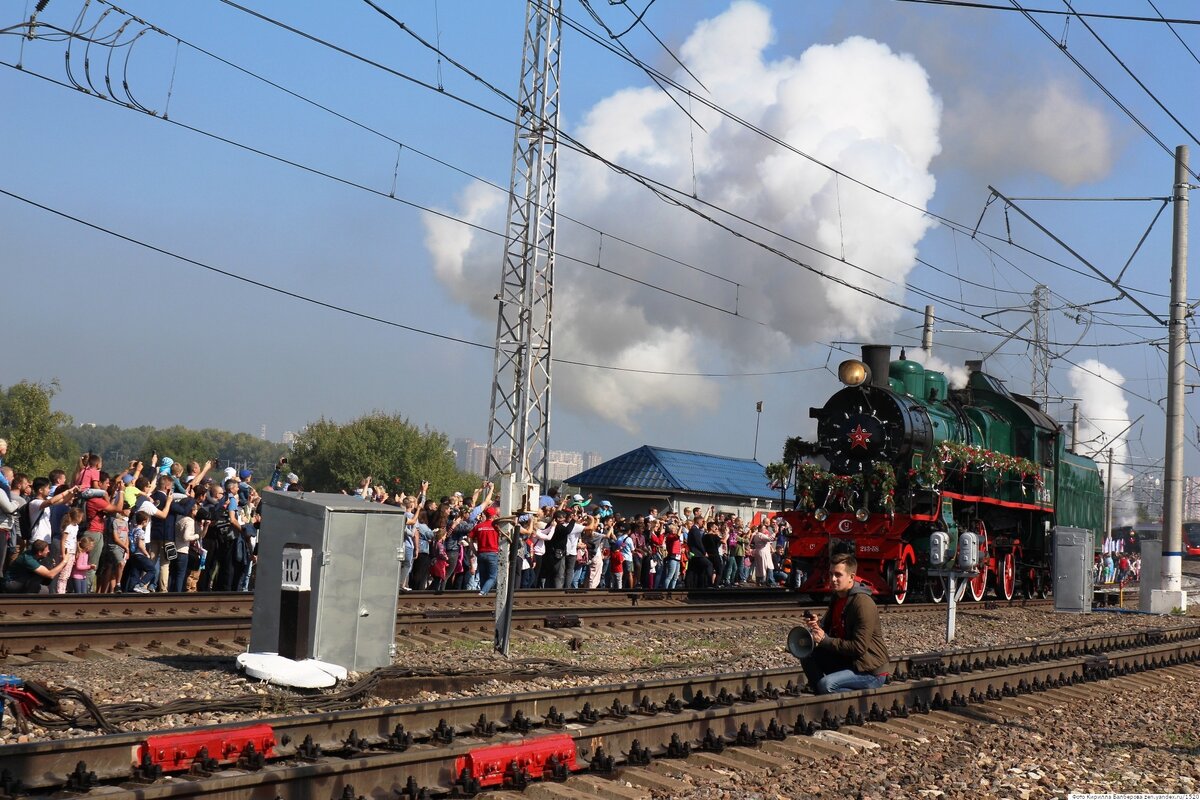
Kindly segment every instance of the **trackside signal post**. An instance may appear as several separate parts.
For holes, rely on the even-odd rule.
[[[937,577],[944,577],[948,580],[947,599],[947,611],[946,642],[950,643],[954,638],[955,634],[958,581],[971,579],[979,574],[979,548],[977,535],[972,532],[964,532],[958,537],[957,554],[949,552],[949,535],[944,531],[934,531],[930,537],[930,568],[927,574]]]
[[[520,516],[526,513],[535,513],[540,492],[539,485],[532,483],[518,483],[511,474],[500,475],[500,516],[494,521],[499,535],[497,573],[494,642],[494,651],[505,657],[509,656],[509,641],[514,593],[521,573],[520,542]]]

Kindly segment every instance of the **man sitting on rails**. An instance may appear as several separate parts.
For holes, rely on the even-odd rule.
[[[883,638],[878,610],[869,590],[854,580],[858,562],[852,554],[838,552],[830,560],[830,582],[833,592],[829,608],[819,622],[813,616],[807,622],[814,644],[812,653],[801,661],[809,684],[818,695],[850,690],[878,688],[886,682],[889,654]]]

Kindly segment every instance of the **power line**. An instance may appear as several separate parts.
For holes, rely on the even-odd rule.
[[[1156,17],[1088,12],[1083,12],[1083,16],[1098,19],[1173,24],[1200,25],[1200,20],[1184,18],[1166,18],[1160,15]],[[981,2],[972,2],[968,0],[894,0],[897,2],[938,6],[968,8],[1011,12],[1019,10],[1010,7]],[[1038,8],[1022,9],[1033,14],[1040,14],[1054,16],[1074,16],[1075,12]]]
[[[868,190],[915,210],[941,224],[963,233],[971,231],[973,236],[986,236],[997,241],[1005,241],[1001,238],[983,232],[975,231],[963,224],[916,205],[843,172],[788,143],[710,100],[700,97],[660,72],[655,72],[658,78],[667,82],[675,88],[737,124],[777,145],[806,159],[839,177],[844,178]],[[564,23],[594,43],[620,58],[634,64],[644,70],[654,69],[635,57],[614,48],[584,26],[564,14]],[[1095,281],[1095,276],[1079,270],[1075,270],[1054,260],[1030,251],[1029,253],[1059,267],[1064,268]],[[679,193],[702,202],[694,193],[689,194]],[[808,247],[805,243],[797,242],[801,246]]]
[[[1116,97],[1114,93],[1076,58],[1065,45],[1059,42],[1027,9],[1023,8],[1018,0],[1009,0],[1014,9],[1021,12],[1030,23],[1050,41],[1107,97],[1132,121],[1163,150],[1174,158],[1174,149],[1169,146],[1161,139],[1130,109]],[[1189,168],[1187,172],[1195,178],[1200,179],[1198,175]]]
[[[412,208],[467,227],[480,232],[503,238],[504,233],[442,211],[328,172],[237,141],[195,126],[147,112],[151,116],[168,123],[246,151],[298,169]],[[730,310],[641,279],[614,270],[597,263],[555,250],[556,257],[597,270],[664,294],[765,327],[769,327],[766,323],[740,313],[740,309]],[[21,73],[37,77],[64,88],[71,88],[62,82],[50,77],[28,69],[21,69]],[[101,95],[91,95],[103,101],[126,107],[131,107],[114,99]],[[15,65],[0,60],[0,65],[15,69]]]
[[[1085,28],[1121,67],[1126,73],[1151,99],[1194,143],[1200,144],[1200,142],[1192,132],[1149,88],[1125,63],[1083,17],[1076,13],[1074,14]],[[1064,0],[1068,8],[1074,13],[1070,0]]]
[[[677,189],[665,185],[604,158],[560,129],[560,142],[577,151],[640,183],[663,200],[693,213],[739,238],[756,245],[802,268],[857,292],[913,313],[919,313],[916,309],[860,287],[818,269],[738,231],[699,211],[686,202],[664,194],[660,188],[684,198],[689,196]],[[966,227],[906,201],[840,171],[789,144],[710,101],[698,96],[659,73],[659,77],[721,114],[734,120],[775,143],[872,192],[891,199],[964,232]],[[390,15],[386,15],[405,33],[510,104],[515,104],[515,99],[435,45],[416,34],[412,29]],[[246,8],[231,0],[220,0],[225,4],[308,39],[370,64],[377,63],[265,15]],[[810,249],[887,283],[896,283],[862,267],[748,220],[708,202],[692,197],[699,202],[800,246]],[[434,88],[427,83],[385,67],[386,72],[399,75],[426,88]],[[648,68],[635,58],[613,50],[607,43],[599,42],[604,48],[643,67]],[[927,298],[953,302],[910,285],[911,290]],[[594,34],[572,20],[572,27],[597,42]],[[474,109],[478,106],[441,89],[439,93],[465,103]],[[494,112],[488,112],[490,116],[501,118]],[[564,21],[571,19],[563,14]]]
[[[1148,3],[1162,21],[1166,23],[1168,28],[1175,37],[1196,62],[1200,65],[1200,58],[1179,34],[1175,29],[1171,22],[1167,21],[1155,4],[1153,0],[1147,0]]]
[[[248,284],[264,290],[340,313],[417,334],[485,350],[493,350],[493,345],[448,334],[415,327],[352,309],[283,288],[199,261],[54,208],[0,187],[0,194],[104,234],[218,275]],[[675,372],[632,368],[592,363],[568,359],[554,359],[558,363],[600,370],[660,375],[674,377],[709,377],[714,378],[771,376],[816,371],[823,368],[802,368],[773,371],[738,373]]]
[[[685,203],[681,203],[677,200],[675,198],[664,195],[652,185],[646,187],[649,188],[662,198],[668,202],[685,207],[717,225],[725,229],[736,236],[737,236],[765,248],[771,252],[778,254],[786,259],[794,262],[805,268],[831,280],[841,283],[849,288],[874,297],[883,301],[907,310],[915,312],[914,308],[910,307],[896,301],[892,301],[888,298],[882,297],[875,293],[863,291],[859,288],[847,283],[843,280],[834,276],[830,276],[813,267],[804,264],[797,259],[795,259],[770,246],[752,239],[737,231],[723,224],[700,212],[696,209],[693,209]],[[384,67],[361,57],[335,45],[331,45],[316,37],[306,34],[291,27],[275,21],[256,12],[251,11],[228,0],[222,0],[233,7],[246,11],[254,16],[282,27],[288,30],[298,34],[304,37],[325,45],[329,46],[338,51],[367,62],[379,66],[388,72],[412,81],[427,88],[434,88],[421,81],[412,78],[390,68]],[[630,171],[600,157],[586,148],[587,147],[580,146],[581,152],[594,158],[599,158],[604,163],[614,170],[619,172],[641,180],[642,181],[647,181],[651,180]],[[476,75],[467,70],[456,62],[453,62],[461,69],[463,69],[469,73],[477,80],[486,85],[500,96],[507,98],[506,94],[493,86],[479,76]],[[481,108],[476,104],[464,101],[460,98],[455,97],[454,99],[464,102],[471,107],[483,110],[493,116],[499,118],[499,115]],[[992,335],[1000,335],[993,331],[977,328],[973,328],[974,331]],[[855,268],[873,275],[870,271],[853,264],[849,264],[849,262],[843,262]],[[446,214],[439,214],[447,219],[452,219],[459,222],[463,222],[463,221]],[[679,191],[661,184],[657,185],[667,190],[678,193]],[[759,226],[766,231],[775,235],[781,235],[776,232],[766,228],[763,226]],[[212,135],[205,131],[198,129],[193,129],[206,135]],[[922,291],[917,287],[912,287],[914,291],[919,293]],[[880,276],[876,275],[874,276],[886,281],[887,279]],[[1061,343],[1053,343],[1057,346],[1065,346]],[[943,299],[936,295],[932,295],[934,297],[938,299]],[[621,276],[620,273],[613,273],[622,277],[629,277],[627,276]],[[754,224],[747,220],[742,219],[749,224]],[[417,206],[423,210],[431,211],[428,209],[423,209],[423,207]],[[589,266],[596,266],[591,264],[588,262],[581,262],[589,264]],[[381,194],[377,192],[368,188],[368,190],[376,193]],[[434,50],[428,43],[424,44]],[[237,143],[230,142],[238,146],[242,146]],[[730,213],[718,208],[720,210],[724,213]],[[332,177],[337,180],[336,176],[327,176],[328,177]],[[802,243],[797,242],[797,244],[801,244],[803,246],[807,246]],[[271,158],[270,154],[264,154]],[[304,168],[303,165],[295,165]],[[430,212],[433,213],[438,214],[441,212]],[[736,218],[738,215],[731,215]],[[487,232],[495,233],[492,230]],[[964,323],[953,323],[956,324],[966,324]],[[60,82],[54,81],[55,83],[59,83],[62,85]],[[927,293],[926,296],[932,296]],[[731,312],[725,311],[726,314]],[[472,223],[464,223],[469,225]],[[651,287],[655,289],[659,287]],[[717,309],[723,311],[725,309]],[[828,256],[831,254],[824,254]],[[397,199],[393,197],[392,199]]]
[[[326,178],[360,190],[393,200],[402,204],[433,214],[442,218],[462,224],[476,230],[498,236],[502,234],[478,224],[464,220],[447,213],[423,206],[392,194],[387,194],[372,188],[324,171],[276,155],[269,152],[240,143],[209,131],[174,120],[161,118],[165,121],[186,129],[248,151],[253,153]],[[678,298],[687,300],[697,304],[754,322],[761,325],[766,324],[735,312],[730,311],[666,289],[603,267],[596,264],[564,254],[560,254],[563,258],[590,266],[618,277],[624,278],[633,282]],[[60,81],[30,70],[22,70],[22,71],[57,85],[67,87]],[[119,105],[130,107],[126,104],[104,95],[96,94],[96,98]],[[713,220],[715,224],[733,232],[731,228]],[[979,332],[993,334],[993,332],[975,328]],[[148,110],[144,113],[157,117],[159,116]],[[927,295],[937,299],[942,299],[938,295]],[[827,274],[811,268],[821,275]],[[752,242],[757,241],[746,237],[742,237]],[[789,260],[794,260],[789,256],[782,254]],[[910,306],[898,306],[912,310]],[[4,62],[0,62],[10,67],[14,66]],[[768,248],[775,252],[781,252],[772,248]],[[915,291],[921,291],[915,287],[911,287]],[[836,281],[842,280],[837,278],[830,278]],[[752,224],[749,220],[745,220],[748,224]]]

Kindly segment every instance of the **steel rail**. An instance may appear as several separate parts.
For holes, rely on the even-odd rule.
[[[251,620],[247,594],[214,594],[199,603],[174,599],[190,595],[99,596],[117,598],[110,607],[88,595],[78,595],[97,616],[62,614],[72,601],[60,599],[46,605],[48,613],[13,616],[13,610],[20,606],[9,599],[9,618],[0,618],[0,660],[70,660],[63,657],[101,657],[104,650],[130,651],[136,647],[155,655],[207,654],[243,648],[248,643]],[[556,591],[539,597],[533,607],[520,607],[514,612],[513,630],[519,633],[545,628],[622,628],[690,622],[717,623],[750,620],[757,622],[793,620],[805,611],[822,611],[821,607],[803,603],[794,595],[780,592],[769,595],[757,591],[728,603],[717,602],[704,592],[698,600],[689,593],[673,597],[652,593],[607,593],[608,604],[580,606],[559,604],[564,594]],[[403,606],[397,611],[396,636],[427,644],[465,636],[491,636],[494,609],[469,602],[463,607],[445,607],[437,595],[422,599],[429,605],[419,609]],[[934,603],[881,606],[884,614],[937,611],[945,607]],[[1003,605],[1030,607],[1045,605],[1051,601],[1015,600]],[[201,632],[207,634],[202,644],[195,638]],[[993,608],[995,604],[983,603],[978,608]]]
[[[376,747],[406,733],[416,738],[410,750],[420,753],[436,748],[433,742],[437,729],[453,742],[466,737],[472,749],[533,730],[533,735],[566,732],[587,744],[597,726],[611,726],[631,720],[668,719],[724,719],[730,711],[744,706],[767,709],[794,730],[797,713],[819,722],[827,709],[844,716],[847,701],[866,717],[874,704],[888,710],[894,701],[912,706],[921,701],[933,703],[939,691],[948,702],[956,691],[967,697],[972,689],[1002,691],[1005,683],[1015,687],[1035,673],[1043,681],[1076,672],[1081,665],[1155,649],[1200,648],[1200,625],[1172,629],[926,653],[892,659],[891,671],[898,679],[873,692],[818,696],[798,692],[804,676],[799,667],[715,674],[456,699],[252,721],[269,725],[277,742],[276,755],[288,761],[306,752],[311,759],[347,754],[349,741]],[[102,781],[127,779],[147,732],[137,732],[0,747],[0,760],[11,775],[33,788],[59,787],[80,761]],[[626,728],[604,728],[601,744],[612,754],[631,745]],[[423,767],[416,778],[425,785],[448,787],[444,775],[434,775]],[[180,729],[179,733],[230,731],[239,724]],[[502,732],[496,737],[477,737],[491,726]],[[771,720],[754,718],[765,730]],[[728,736],[728,725],[715,731]],[[684,739],[703,736],[692,731]],[[642,743],[660,742],[643,736]]]

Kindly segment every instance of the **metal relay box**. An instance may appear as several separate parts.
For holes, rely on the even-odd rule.
[[[406,515],[402,508],[367,502],[349,495],[303,492],[265,492],[263,498],[250,647],[251,652],[279,653],[281,627],[294,623],[281,617],[281,592],[303,588],[311,592],[306,631],[285,631],[285,636],[307,635],[308,656],[358,672],[391,664],[404,544]],[[310,549],[312,555],[300,558],[296,555]]]
[[[1053,529],[1054,606],[1056,611],[1087,613],[1091,611],[1093,595],[1092,573],[1094,542],[1094,535],[1090,530],[1059,526]]]

